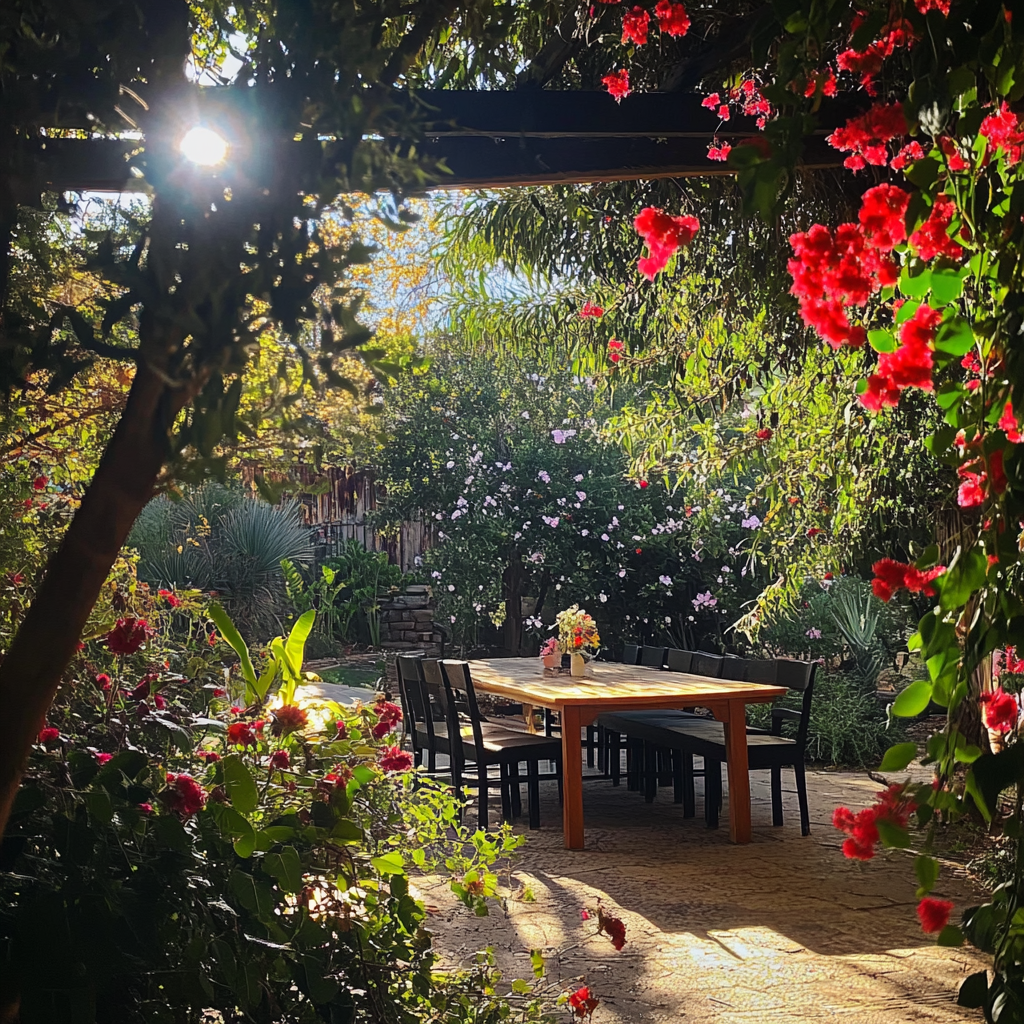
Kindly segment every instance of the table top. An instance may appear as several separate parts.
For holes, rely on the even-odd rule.
[[[589,662],[586,676],[545,675],[540,658],[503,658],[469,661],[470,671],[475,686],[480,690],[543,707],[553,708],[576,705],[631,709],[699,706],[703,707],[734,700],[741,700],[745,703],[768,703],[786,694],[788,689],[782,686],[729,681],[685,673],[605,662]]]

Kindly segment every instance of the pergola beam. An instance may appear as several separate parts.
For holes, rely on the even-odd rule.
[[[638,94],[617,104],[605,93],[526,89],[506,92],[421,91],[413,101],[424,106],[428,121],[418,147],[451,170],[428,187],[444,189],[592,182],[728,174],[727,166],[707,160],[707,147],[716,140],[734,143],[760,134],[750,118],[737,118],[723,125],[714,113],[702,107],[698,96],[679,94]],[[128,159],[142,144],[137,140],[83,139],[50,139],[43,154],[47,186],[56,190],[129,191],[132,179]],[[824,143],[824,131],[806,140],[802,165],[809,169],[841,166],[841,155]],[[331,147],[329,142],[323,145],[325,157]]]

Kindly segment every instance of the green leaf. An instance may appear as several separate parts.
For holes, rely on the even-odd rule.
[[[232,844],[237,855],[245,859],[252,856],[256,845],[256,834],[250,822],[233,807],[211,801],[210,810],[222,833]]]
[[[904,849],[910,846],[910,837],[907,830],[888,821],[881,819],[877,819],[876,824],[882,843],[887,847]]]
[[[901,293],[905,296],[912,298],[923,298],[931,288],[931,274],[927,269],[915,276],[911,277],[908,268],[904,267],[901,273],[898,286]],[[900,313],[906,308],[905,304]]]
[[[935,858],[925,855],[919,855],[915,860],[914,867],[919,886],[916,895],[919,900],[932,891],[939,875],[939,863]]]
[[[331,831],[331,836],[332,840],[343,842],[361,842],[364,837],[362,829],[353,821],[347,818],[341,818]]]
[[[268,874],[277,879],[280,888],[286,892],[298,892],[302,887],[302,864],[298,853],[294,847],[289,846],[277,853],[269,853],[265,855],[263,862],[263,870]]]
[[[372,858],[371,859],[371,864],[378,872],[384,875],[389,874],[399,874],[404,873],[404,859],[400,853],[396,852],[391,852]]]
[[[931,293],[934,299],[944,305],[953,301],[961,295],[963,288],[963,277],[959,271],[949,270],[933,270]]]
[[[899,717],[915,717],[923,712],[927,708],[932,696],[932,683],[928,680],[916,680],[898,694],[892,706],[892,714]]]
[[[896,339],[891,331],[880,329],[868,331],[868,339],[871,346],[875,351],[882,353],[889,353],[895,351],[897,347]]]
[[[958,357],[962,356],[974,347],[975,339],[971,325],[965,318],[955,316],[942,323],[936,337],[934,345],[936,350]],[[962,285],[959,278],[955,278],[958,283]]]
[[[943,928],[938,937],[937,942],[938,946],[951,947],[958,947],[964,944],[964,934],[958,926],[948,925]]]
[[[947,571],[936,581],[940,595],[940,607],[947,611],[958,608],[967,603],[973,593],[984,585],[988,568],[987,558],[981,548],[976,546],[965,553],[961,550]]]
[[[905,170],[905,177],[920,189],[928,189],[936,181],[940,168],[939,161],[931,157],[926,157],[915,162]]]
[[[961,985],[957,997],[957,1004],[967,1008],[979,1009],[983,1007],[987,998],[989,987],[987,970],[982,970],[966,978]]]
[[[244,814],[252,813],[258,805],[258,792],[256,784],[248,768],[237,754],[232,754],[224,757],[220,764],[223,772],[225,787],[232,804],[236,809]]]
[[[239,657],[244,680],[251,686],[255,686],[257,680],[255,674],[247,647],[244,641],[228,615],[219,603],[213,601],[208,610],[208,615],[215,623],[221,635],[228,643]]]
[[[905,742],[890,747],[884,755],[878,771],[884,772],[888,771],[892,772],[904,770],[917,753],[917,744],[913,742]]]

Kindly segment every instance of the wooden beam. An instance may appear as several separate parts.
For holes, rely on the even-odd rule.
[[[702,107],[698,96],[674,94],[644,94],[628,97],[619,106],[606,93],[549,91],[532,89],[511,92],[422,92],[414,98],[429,114],[424,137],[417,145],[432,158],[443,161],[450,171],[430,187],[441,189],[494,187],[731,174],[726,165],[707,160],[707,148],[714,140],[736,142],[760,134],[750,118],[736,118],[722,126],[714,113]],[[131,191],[132,174],[126,161],[143,145],[138,141],[99,139],[49,139],[42,152],[47,187],[57,190]],[[825,130],[806,139],[802,165],[810,169],[841,166],[842,156],[824,143]]]

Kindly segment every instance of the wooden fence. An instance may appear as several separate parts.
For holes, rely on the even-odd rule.
[[[252,464],[243,464],[241,474],[245,486],[256,494],[258,477],[275,487],[287,484],[280,500],[295,500],[300,503],[304,520],[311,529],[317,563],[338,553],[350,539],[355,539],[367,550],[387,552],[390,561],[408,573],[416,567],[418,558],[432,546],[432,530],[422,520],[404,521],[397,536],[385,536],[378,533],[367,519],[367,514],[376,510],[384,489],[375,482],[370,471],[357,470],[353,467],[323,469],[319,473],[308,467],[266,468]]]

